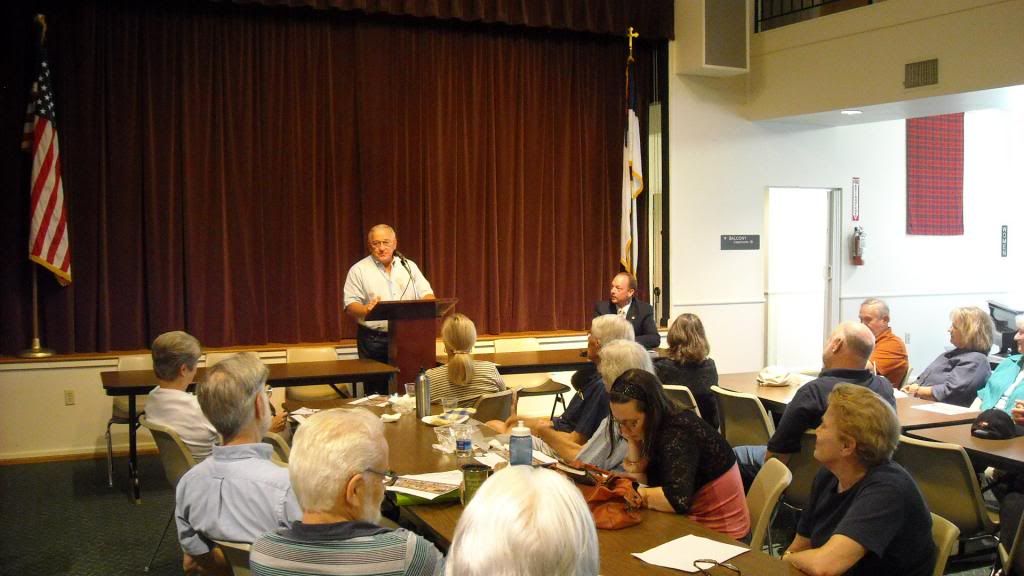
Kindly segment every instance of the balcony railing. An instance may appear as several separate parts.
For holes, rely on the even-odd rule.
[[[755,0],[755,31],[759,32],[818,17],[872,4],[877,0]]]

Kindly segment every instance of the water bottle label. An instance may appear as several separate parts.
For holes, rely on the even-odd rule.
[[[472,448],[472,440],[468,438],[464,438],[462,439],[457,439],[456,444],[456,450],[459,452],[469,452]]]

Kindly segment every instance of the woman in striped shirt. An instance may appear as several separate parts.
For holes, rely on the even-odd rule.
[[[452,397],[456,398],[460,406],[470,405],[483,394],[503,391],[506,387],[493,362],[473,360],[471,354],[477,335],[475,326],[471,320],[463,314],[455,313],[445,319],[441,330],[448,361],[446,365],[431,369],[426,372],[431,384],[431,402],[438,402],[443,398]]]

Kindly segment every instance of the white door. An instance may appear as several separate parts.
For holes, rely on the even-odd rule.
[[[833,288],[832,268],[833,258],[838,258],[839,243],[832,230],[838,230],[840,190],[825,188],[772,188],[768,190],[766,225],[767,290],[766,295],[766,364],[782,366],[792,370],[820,368],[822,348],[838,309],[838,294]]]

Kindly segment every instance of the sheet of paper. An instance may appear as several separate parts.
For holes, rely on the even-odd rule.
[[[895,391],[894,389],[894,397],[897,399],[903,398],[907,398],[908,396],[909,395],[901,390],[896,389]]]
[[[703,559],[710,559],[722,563],[748,550],[744,547],[719,542],[694,535],[688,535],[671,541],[641,553],[632,554],[647,563],[692,573],[697,572],[692,561]]]
[[[389,400],[387,396],[376,394],[372,394],[350,402],[349,405],[364,405],[378,407],[387,407],[389,404]]]
[[[318,412],[319,412],[319,409],[314,409],[306,407],[302,407],[289,413],[292,416],[298,415],[301,416],[309,416]]]
[[[968,407],[964,407],[940,402],[933,402],[935,403],[922,404],[913,406],[912,408],[935,413],[947,415],[958,415],[976,411]]]
[[[558,460],[538,450],[532,450],[533,461],[534,465],[540,464],[541,465],[548,465],[553,464],[558,462]]]
[[[553,372],[549,373],[549,376],[554,382],[568,386],[572,387],[571,381],[572,375],[576,372],[572,371],[560,371],[558,372]]]
[[[394,485],[387,487],[388,491],[398,492],[420,497],[430,500],[459,488],[462,481],[462,470],[452,470],[452,471],[414,475],[402,476]]]
[[[304,424],[306,420],[306,416],[301,414],[294,413],[290,413],[289,418],[299,425]]]
[[[506,462],[505,458],[496,453],[492,452],[488,452],[483,455],[475,457],[475,460],[484,465],[489,466],[493,468],[497,465]]]

